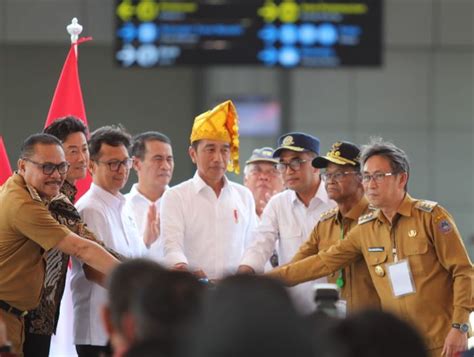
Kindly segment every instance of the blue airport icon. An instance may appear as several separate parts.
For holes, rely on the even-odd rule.
[[[124,44],[121,50],[117,52],[116,57],[116,59],[122,63],[122,66],[126,67],[130,67],[135,62],[136,56],[136,51],[133,45],[129,44]]]
[[[156,24],[155,24],[151,22],[147,22],[140,24],[138,27],[138,40],[142,43],[152,43],[156,41],[158,39],[159,35],[159,30]]]
[[[304,24],[300,25],[298,34],[300,43],[305,46],[311,46],[315,44],[317,42],[318,38],[318,28],[313,24],[308,23],[310,24]]]
[[[272,66],[276,64],[278,60],[279,54],[278,50],[276,48],[272,47],[267,47],[258,53],[257,58],[266,65],[268,66]]]
[[[269,44],[271,44],[277,41],[279,35],[279,31],[277,27],[273,25],[269,24],[270,25],[265,25],[258,33],[258,37],[263,41]]]
[[[293,67],[297,65],[299,63],[300,59],[300,54],[297,48],[296,48],[292,46],[285,46],[280,49],[279,54],[279,63],[284,67]]]
[[[154,45],[150,44],[144,44],[146,45],[142,45],[137,49],[136,54],[136,60],[138,64],[139,65],[143,67],[152,67],[158,63],[160,56],[160,52],[158,48]]]
[[[324,46],[332,46],[336,44],[338,40],[338,33],[336,28],[333,24],[327,23],[325,23],[320,25],[318,29],[319,33],[319,42]]]
[[[122,39],[124,43],[129,43],[133,41],[137,36],[137,30],[135,26],[132,22],[125,22],[117,31],[117,36]]]
[[[280,42],[284,45],[293,45],[297,42],[298,38],[298,28],[296,25],[292,24],[285,24],[280,27]]]

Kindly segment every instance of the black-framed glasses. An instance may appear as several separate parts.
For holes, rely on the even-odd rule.
[[[287,170],[288,166],[289,167],[293,170],[296,171],[300,169],[302,164],[308,161],[309,160],[297,159],[293,159],[288,162],[289,163],[280,162],[276,164],[276,166],[277,170],[283,173]]]
[[[98,160],[94,160],[95,162],[106,165],[109,167],[110,171],[119,171],[121,166],[123,165],[126,169],[130,169],[132,166],[133,161],[130,157],[121,161],[120,160],[102,161]]]
[[[57,170],[59,174],[63,175],[67,173],[70,167],[69,163],[65,161],[58,164],[50,163],[49,162],[45,163],[40,163],[35,161],[28,158],[22,158],[22,160],[29,162],[33,164],[42,169],[43,174],[48,176],[53,174],[55,170]]]
[[[323,181],[329,181],[333,180],[337,182],[341,182],[345,176],[354,174],[356,175],[360,175],[360,172],[356,171],[347,171],[345,172],[337,172],[333,173],[323,172],[321,173],[321,177]]]
[[[377,183],[381,183],[385,178],[386,177],[390,176],[394,176],[398,174],[399,173],[393,172],[389,172],[385,173],[381,172],[377,172],[373,174],[368,174],[364,173],[362,176],[362,180],[364,183],[368,183],[372,180],[373,180]]]
[[[277,169],[276,164],[274,164],[272,168],[268,169],[264,169],[258,165],[254,165],[250,164],[251,165],[249,171],[250,174],[256,176],[264,174],[270,176],[275,177],[273,176],[278,176],[281,174],[280,173]]]

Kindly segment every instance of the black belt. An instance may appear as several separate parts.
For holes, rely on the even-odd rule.
[[[8,313],[10,313],[15,315],[18,317],[23,317],[27,315],[28,311],[23,311],[16,308],[10,305],[4,301],[2,300],[0,300],[0,308]]]

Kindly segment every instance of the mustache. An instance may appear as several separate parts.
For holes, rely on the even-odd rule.
[[[47,184],[55,184],[62,185],[63,181],[61,180],[51,180],[44,182]]]

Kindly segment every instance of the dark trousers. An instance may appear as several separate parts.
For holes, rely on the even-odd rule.
[[[111,356],[111,351],[109,346],[105,346],[83,345],[76,345],[76,349],[78,356],[79,357],[104,357]]]
[[[25,340],[23,345],[23,349],[24,357],[48,357],[49,355],[51,340],[51,335],[43,335],[30,333],[25,330]]]

